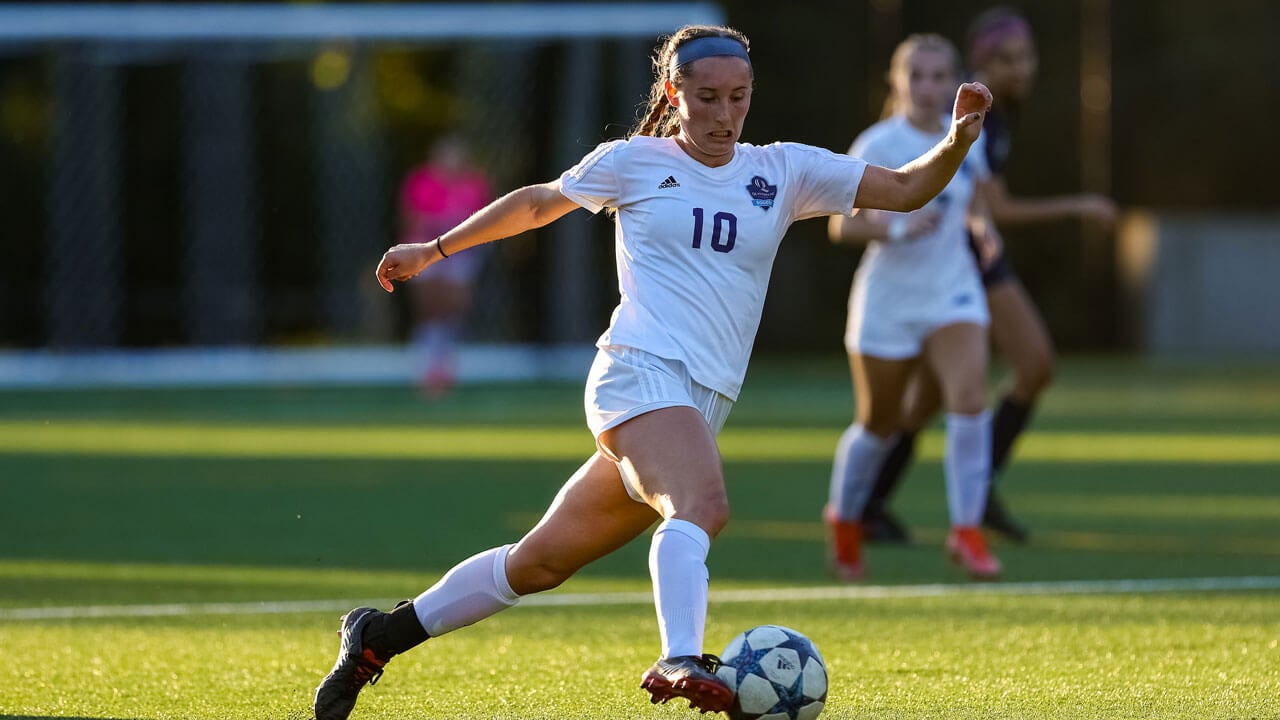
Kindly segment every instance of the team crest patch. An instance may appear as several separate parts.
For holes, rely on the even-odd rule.
[[[777,193],[777,187],[768,183],[766,179],[760,176],[754,176],[746,188],[753,200],[753,205],[761,208],[766,212],[773,206]]]

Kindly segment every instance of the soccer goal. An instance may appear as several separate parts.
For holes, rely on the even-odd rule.
[[[459,132],[497,191],[553,177],[600,141],[625,134],[648,87],[648,58],[657,38],[686,23],[722,23],[722,11],[711,3],[328,4],[26,4],[0,6],[0,165],[6,169],[0,194],[5,240],[0,246],[0,348],[65,350],[394,344],[402,340],[404,308],[371,288],[372,265],[396,236],[397,185],[435,137]],[[589,343],[615,299],[605,224],[580,212],[533,238],[504,243],[487,264],[470,337],[483,342]]]

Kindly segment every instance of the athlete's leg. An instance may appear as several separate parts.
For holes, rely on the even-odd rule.
[[[941,394],[936,378],[925,364],[920,364],[910,379],[906,390],[901,423],[896,438],[878,472],[869,498],[862,514],[864,537],[867,541],[886,542],[909,542],[909,534],[906,528],[889,510],[889,503],[911,463],[914,456],[917,435],[929,422],[941,406]]]
[[[1012,278],[987,290],[992,322],[991,334],[996,347],[1009,363],[1013,374],[1013,384],[1001,400],[993,425],[993,471],[996,475],[1003,469],[1015,440],[1025,427],[1040,395],[1050,384],[1054,375],[1055,353],[1051,338],[1043,319],[1023,287],[1017,280]]]
[[[1027,426],[1039,396],[1051,383],[1054,373],[1055,353],[1051,339],[1043,319],[1023,287],[1015,277],[1010,277],[988,288],[988,301],[992,320],[991,334],[996,347],[1009,363],[1014,377],[1012,386],[999,402],[993,419],[992,478],[999,476],[1006,465],[1015,441]],[[1008,515],[994,490],[990,495],[984,521],[990,527],[1013,539],[1021,541],[1026,539],[1026,531]]]
[[[845,432],[837,452],[831,487],[832,506],[840,520],[854,520],[860,516],[877,472],[881,466],[901,423],[903,399],[907,386],[920,364],[916,358],[902,359],[885,359],[855,352],[849,357],[856,398],[855,421]]]
[[[952,530],[948,538],[948,551],[972,574],[979,577],[991,577],[999,573],[999,563],[987,551],[978,529],[990,479],[990,414],[985,408],[985,386],[988,356],[986,328],[975,323],[961,322],[942,326],[928,337],[925,344],[925,358],[938,379],[946,412],[946,449],[944,463],[948,502]]]
[[[974,526],[979,524],[989,478],[990,449],[989,440],[989,415],[985,407],[985,385],[988,350],[985,327],[972,323],[953,323],[938,329],[926,339],[925,354],[929,365],[937,377],[942,393],[947,422],[947,450],[951,451],[957,439],[961,441],[954,458],[949,451],[945,459],[949,505],[953,525]],[[967,433],[982,437],[983,443],[976,446]]]
[[[521,595],[554,588],[587,564],[614,551],[644,532],[658,517],[652,509],[632,499],[626,492],[616,464],[597,453],[580,468],[563,487],[538,524],[513,547],[507,558],[506,570],[513,589]]]
[[[565,484],[540,522],[514,546],[503,546],[484,551],[457,564],[432,587],[388,613],[360,607],[343,618],[342,647],[337,664],[318,688],[314,707],[318,720],[344,720],[349,714],[363,685],[375,680],[388,660],[428,639],[484,619],[515,604],[522,595],[555,587],[583,566],[639,536],[657,517],[652,510],[628,497],[615,464],[596,453]]]
[[[710,428],[698,409],[677,405],[642,414],[600,434],[600,446],[617,457],[619,467],[631,486],[662,519],[651,544],[650,565],[659,620],[663,657],[701,655],[705,621],[708,577],[705,563],[711,538],[718,534],[728,520],[729,507],[718,448]]]
[[[694,407],[681,405],[663,408],[642,414],[601,433],[600,446],[616,457],[621,472],[646,503],[667,520],[677,519],[696,525],[711,537],[716,536],[728,521],[729,508],[720,456],[715,437],[702,414]]]
[[[897,359],[886,359],[864,354],[853,353],[849,357],[854,386],[856,404],[855,423],[862,426],[870,433],[882,438],[887,438],[893,435],[901,425],[903,402],[907,387],[920,364],[919,358]]]
[[[456,378],[457,344],[464,320],[472,302],[471,286],[463,280],[442,276],[437,273],[417,277],[408,283],[413,320],[411,343],[418,365],[417,369],[420,388],[431,397],[438,397],[448,392]]]
[[[903,396],[907,384],[918,363],[916,359],[887,359],[851,352],[849,359],[854,384],[856,404],[855,421],[841,435],[834,458],[828,503],[825,514],[833,545],[833,568],[839,579],[854,580],[862,576],[861,544],[863,533],[861,519],[876,476],[892,446],[893,436],[900,423]]]
[[[955,322],[936,329],[925,339],[924,358],[930,372],[936,379],[944,412],[974,415],[985,411],[985,386],[988,356],[986,328],[973,322]]]
[[[663,519],[653,535],[649,561],[662,647],[660,660],[642,676],[642,686],[650,693],[652,702],[664,702],[673,697],[685,697],[693,708],[716,713],[728,708],[733,692],[706,667],[702,659],[708,596],[707,557],[711,541],[728,522],[729,508],[720,456],[713,432],[702,413],[691,406],[672,406],[644,413],[599,434],[601,449],[617,458],[618,466],[628,485]]]
[[[901,427],[905,431],[918,432],[924,429],[938,412],[943,409],[943,400],[942,391],[937,377],[928,363],[921,363],[912,377],[906,391],[902,414]]]
[[[432,637],[474,623],[515,603],[520,596],[557,587],[583,566],[615,550],[639,535],[657,518],[651,509],[630,499],[623,486],[615,464],[596,453],[566,482],[538,524],[513,546],[492,549],[462,562],[412,602],[421,622]]]

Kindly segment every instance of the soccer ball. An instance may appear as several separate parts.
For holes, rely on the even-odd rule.
[[[731,641],[721,655],[722,664],[716,673],[735,693],[734,701],[727,712],[731,720],[814,720],[824,707],[827,693],[827,675],[823,658],[811,640],[797,631],[777,625],[763,625],[745,631]]]

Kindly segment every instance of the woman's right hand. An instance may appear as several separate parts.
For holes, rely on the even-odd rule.
[[[891,229],[889,240],[893,242],[910,242],[933,232],[938,227],[943,213],[938,208],[927,207],[921,210],[905,215],[900,215],[891,220]],[[892,231],[892,226],[894,222],[901,223],[900,228],[896,232]]]
[[[981,270],[986,271],[1000,257],[1003,251],[1003,240],[995,224],[987,217],[971,217],[967,224],[970,235],[978,250],[979,266]]]
[[[441,257],[431,243],[412,243],[393,246],[383,256],[376,270],[376,277],[382,288],[388,292],[394,292],[392,281],[405,281],[415,276]]]

